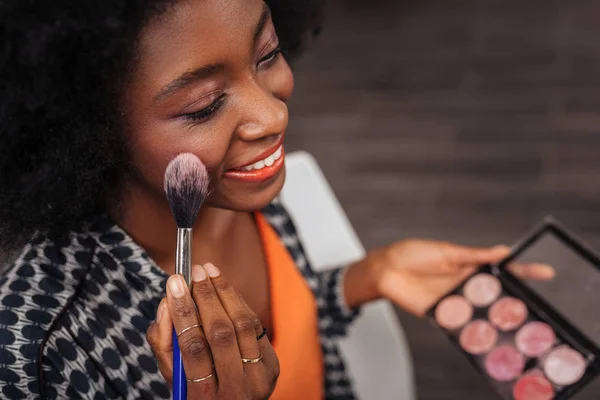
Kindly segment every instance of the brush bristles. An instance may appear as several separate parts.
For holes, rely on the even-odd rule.
[[[164,189],[178,228],[191,228],[195,221],[200,208],[208,195],[209,189],[209,177],[205,166],[195,155],[187,153],[179,155],[170,162],[165,172]]]

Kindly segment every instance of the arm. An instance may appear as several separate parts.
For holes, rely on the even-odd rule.
[[[346,301],[349,306],[354,307],[381,298],[391,300],[395,305],[420,318],[443,296],[448,293],[470,275],[479,267],[487,264],[499,262],[509,254],[510,249],[504,246],[485,248],[464,247],[445,242],[440,242],[421,240],[406,240],[393,243],[389,246],[371,250],[364,259],[352,264],[347,271],[344,287]],[[522,278],[547,280],[553,278],[554,272],[551,266],[533,263],[512,266],[513,273]]]
[[[319,287],[317,301],[319,308],[319,314],[324,313],[330,320],[326,329],[328,334],[332,336],[345,336],[348,328],[360,311],[358,305],[361,304],[356,302],[348,303],[348,281],[350,278],[351,286],[356,286],[352,282],[355,278],[348,267],[341,267],[316,273]]]
[[[345,275],[343,291],[346,305],[350,308],[354,308],[371,301],[379,299],[381,296],[378,290],[378,268],[375,266],[379,265],[373,261],[371,256],[367,254],[367,257],[348,266]]]
[[[49,399],[56,398],[57,391],[55,386],[58,381],[63,382],[65,378],[56,367],[56,359],[51,356],[60,354],[55,351],[49,357],[45,354],[43,358],[44,362],[41,366],[39,354],[49,324],[44,318],[53,317],[46,311],[40,311],[32,302],[40,301],[40,296],[48,296],[37,288],[35,276],[31,277],[36,270],[29,264],[17,263],[9,266],[4,274],[0,276],[0,326],[5,325],[0,330],[0,351],[1,357],[0,368],[6,373],[0,373],[0,396],[4,399],[16,399],[29,398],[35,394],[40,394],[40,375],[46,376],[42,389]]]

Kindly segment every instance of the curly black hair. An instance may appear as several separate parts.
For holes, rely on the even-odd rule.
[[[175,0],[116,0],[88,1],[58,0],[50,2],[35,0],[0,0],[0,141],[0,249],[10,250],[22,245],[37,233],[49,237],[60,238],[88,223],[103,210],[107,197],[116,192],[123,172],[128,166],[128,148],[118,105],[119,91],[130,75],[139,31],[150,18],[165,11]],[[265,0],[271,9],[273,19],[284,53],[289,59],[299,54],[307,38],[321,29],[323,0]]]

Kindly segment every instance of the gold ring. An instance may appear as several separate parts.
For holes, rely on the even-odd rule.
[[[195,379],[187,379],[186,378],[187,382],[193,383],[197,383],[208,379],[215,375],[215,371],[213,370],[214,371],[210,374],[204,377],[199,378]]]
[[[184,328],[181,332],[177,334],[177,337],[179,337],[186,332],[194,328],[201,327],[201,325],[199,324],[194,324],[194,325]]]
[[[245,363],[251,364],[260,362],[261,361],[263,357],[262,354],[257,358],[242,358],[242,362]]]

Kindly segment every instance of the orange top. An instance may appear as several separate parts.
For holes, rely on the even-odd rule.
[[[286,248],[277,234],[260,213],[256,213],[256,219],[269,272],[271,309],[273,329],[273,347],[279,359],[280,367],[280,375],[271,400],[291,400],[300,398],[310,400],[318,400],[323,398],[323,358],[319,338],[316,300]]]

